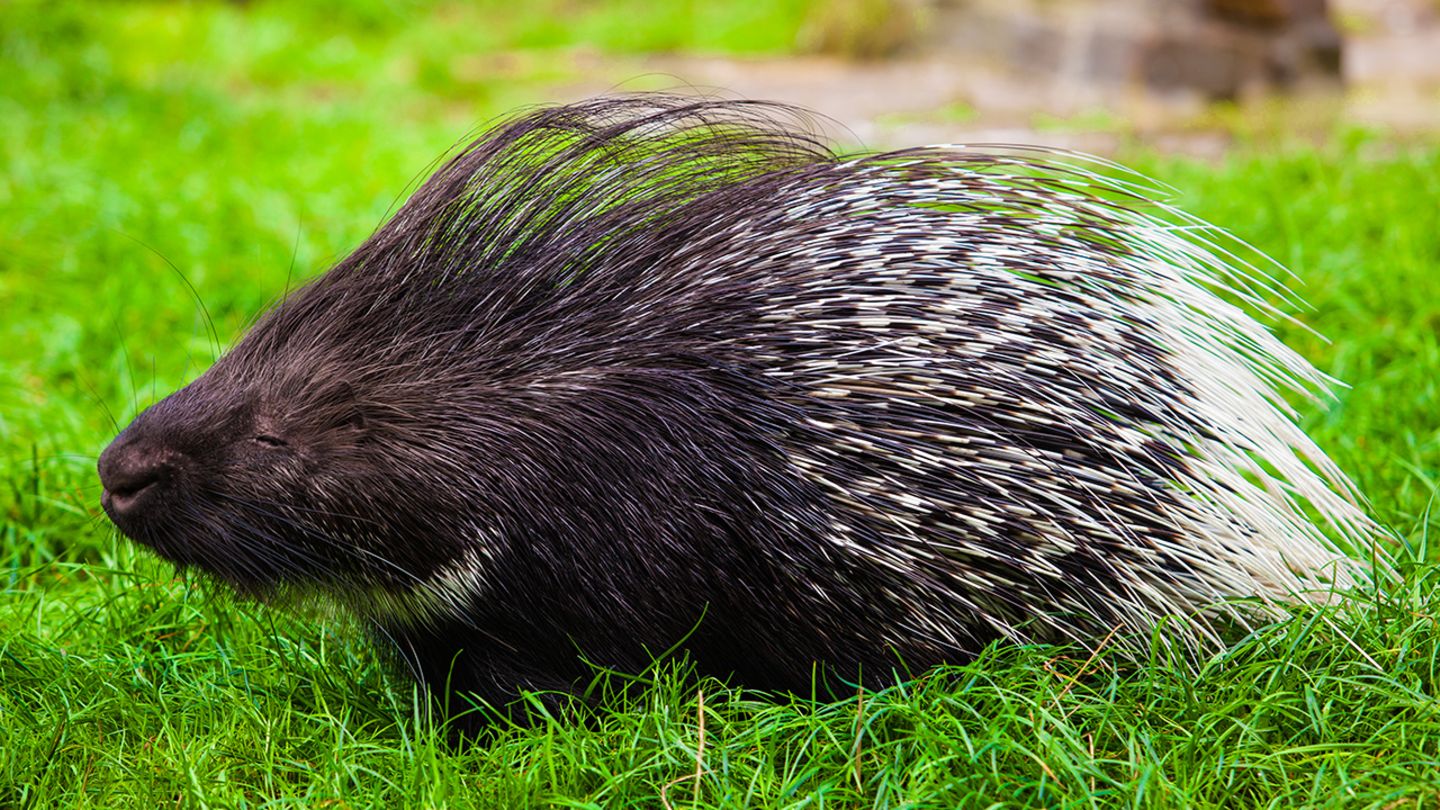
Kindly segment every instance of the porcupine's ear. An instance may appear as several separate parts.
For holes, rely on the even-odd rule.
[[[362,433],[370,422],[366,404],[351,381],[341,378],[322,380],[317,386],[313,395],[309,398],[316,426],[328,430],[351,430]]]

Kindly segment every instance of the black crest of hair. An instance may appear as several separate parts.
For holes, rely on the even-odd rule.
[[[536,109],[498,125],[448,159],[380,229],[349,256],[277,305],[199,379],[140,414],[101,456],[104,508],[124,534],[255,599],[326,601],[356,614],[431,691],[503,706],[524,689],[572,692],[588,682],[596,665],[633,673],[678,643],[699,671],[751,687],[808,693],[819,666],[822,686],[881,685],[939,663],[964,661],[997,638],[1098,642],[1113,631],[1137,635],[1172,616],[1194,646],[1215,643],[1216,628],[1370,576],[1336,549],[1368,542],[1375,533],[1344,477],[1295,426],[1285,394],[1322,391],[1325,380],[1236,302],[1269,300],[1263,266],[1238,260],[1218,234],[1147,198],[1134,182],[1072,156],[1039,150],[933,147],[842,159],[811,134],[805,114],[781,105],[642,94]]]

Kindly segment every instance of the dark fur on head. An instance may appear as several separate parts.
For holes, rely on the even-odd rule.
[[[1230,450],[1277,465],[1269,438],[1236,437],[1198,369],[1211,362],[1247,377],[1236,407],[1258,402],[1281,424],[1269,380],[1313,381],[1311,370],[1242,315],[1179,312],[1200,289],[1184,263],[1209,270],[1224,264],[1127,210],[1123,186],[1032,156],[921,149],[842,162],[796,124],[798,115],[778,105],[641,96],[538,109],[493,130],[451,159],[360,249],[276,307],[202,377],[140,415],[101,457],[105,507],[125,535],[258,597],[294,592],[337,600],[377,629],[425,684],[504,704],[521,688],[569,690],[591,672],[582,659],[633,672],[681,638],[699,669],[760,687],[808,690],[817,661],[839,677],[881,684],[896,669],[966,658],[998,635],[1089,638],[1236,595],[1284,598],[1335,555],[1291,502],[1272,502],[1189,462]],[[1367,534],[1365,518],[1319,481],[1279,462],[1279,477],[1344,530]],[[1289,457],[1309,457],[1342,492],[1345,483],[1303,439],[1272,425]]]

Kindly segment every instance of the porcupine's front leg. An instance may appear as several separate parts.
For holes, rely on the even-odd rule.
[[[555,676],[558,671],[553,661],[538,662],[534,655],[522,656],[503,641],[486,640],[469,628],[454,627],[399,630],[377,627],[374,635],[393,651],[398,666],[420,683],[443,718],[450,718],[451,729],[462,736],[472,736],[498,717],[521,721],[525,711],[519,702],[522,691],[534,693],[547,709],[557,711],[572,699],[574,683]]]

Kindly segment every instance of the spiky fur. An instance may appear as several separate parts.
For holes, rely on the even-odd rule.
[[[373,624],[427,684],[504,703],[518,687],[571,689],[590,661],[633,671],[682,638],[700,669],[759,687],[807,690],[817,661],[838,677],[884,683],[896,669],[964,659],[995,637],[1097,640],[1112,630],[1143,632],[1168,615],[1199,644],[1256,610],[1237,596],[1273,605],[1367,578],[1308,517],[1317,515],[1343,543],[1366,548],[1376,532],[1344,477],[1296,426],[1285,395],[1324,391],[1324,378],[1236,304],[1265,305],[1271,284],[1218,234],[1147,198],[1133,179],[1058,152],[940,146],[841,160],[810,135],[800,115],[777,105],[640,95],[538,109],[492,129],[453,157],[358,251],[277,307],[203,377],[139,417],[115,445],[164,447],[184,470],[169,501],[121,528],[175,560],[203,568],[249,592],[327,594]]]

